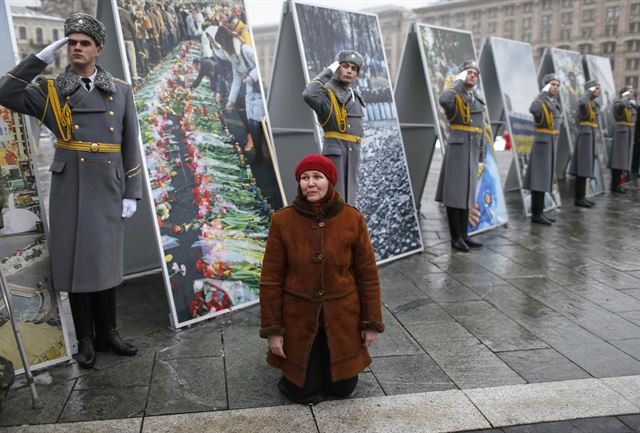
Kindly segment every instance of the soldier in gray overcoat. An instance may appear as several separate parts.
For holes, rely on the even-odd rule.
[[[621,185],[621,176],[623,169],[631,174],[634,138],[637,116],[637,110],[635,98],[635,92],[633,88],[629,86],[624,86],[620,92],[620,97],[614,102],[613,111],[614,118],[616,122],[616,127],[611,148],[609,162],[609,167],[612,173],[612,178],[611,191],[615,193],[626,193],[625,189]]]
[[[439,102],[445,112],[450,124],[450,132],[442,165],[435,200],[446,205],[451,238],[452,247],[461,251],[468,251],[470,247],[482,247],[481,243],[472,240],[467,234],[469,212],[476,204],[476,181],[479,162],[484,162],[484,146],[483,141],[485,102],[474,90],[479,78],[479,69],[474,61],[466,61],[462,67],[462,71],[456,78],[451,87],[440,96]]]
[[[64,23],[65,38],[53,43],[37,54],[29,56],[0,79],[0,104],[17,112],[33,116],[49,128],[56,135],[55,153],[51,167],[50,220],[49,246],[54,286],[57,290],[68,291],[78,344],[77,360],[81,367],[90,368],[95,364],[95,350],[102,351],[110,349],[121,355],[134,355],[137,351],[135,347],[123,341],[116,331],[115,288],[123,281],[123,257],[124,219],[134,215],[137,201],[142,197],[141,177],[141,161],[138,144],[138,126],[131,86],[115,78],[96,64],[106,37],[105,25],[89,15],[77,13],[70,16]],[[70,62],[65,71],[54,79],[36,77],[56,58],[56,52],[66,44]]]
[[[364,133],[363,125],[365,104],[360,94],[352,87],[359,74],[364,62],[363,56],[356,51],[344,50],[337,54],[336,61],[308,83],[303,92],[303,99],[314,111],[324,131],[324,141],[322,154],[334,162],[338,172],[338,182],[335,186],[337,191],[344,197],[348,204],[355,205],[358,191],[358,173],[361,155],[361,146]]]
[[[555,175],[555,165],[560,129],[562,122],[562,116],[561,107],[557,100],[557,95],[560,85],[560,79],[554,74],[548,74],[543,77],[543,89],[530,106],[530,113],[534,116],[535,126],[535,134],[528,165],[524,177],[523,188],[531,191],[532,215],[532,222],[545,225],[551,225],[555,220],[544,214],[544,200],[546,192],[552,192]]]
[[[575,205],[588,208],[592,207],[595,203],[585,197],[586,193],[586,179],[595,177],[595,160],[597,156],[595,147],[596,131],[598,128],[598,117],[600,109],[598,102],[595,100],[601,95],[601,88],[597,81],[590,80],[584,84],[585,94],[579,102],[578,108],[577,119],[579,128],[571,163],[568,174],[576,176]]]

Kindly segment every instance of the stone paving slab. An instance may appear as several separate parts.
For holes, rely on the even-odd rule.
[[[484,428],[490,427],[486,420],[460,391],[453,390],[430,393],[412,394],[356,400],[324,402],[312,408],[320,433],[431,433]]]
[[[625,377],[619,377],[602,379],[602,383],[615,391],[637,407],[640,407],[640,376],[629,376]]]
[[[145,418],[142,433],[215,433],[219,432],[232,433],[313,433],[318,431],[315,424],[311,411],[308,407],[300,405],[291,405],[289,406],[282,406],[214,412],[162,416]]]
[[[112,420],[83,422],[50,424],[27,426],[16,427],[4,429],[0,429],[1,433],[139,433],[142,423],[142,418],[126,418]]]
[[[589,417],[630,414],[639,412],[640,408],[617,393],[597,379],[578,380],[487,388],[462,390],[493,426],[504,426]]]

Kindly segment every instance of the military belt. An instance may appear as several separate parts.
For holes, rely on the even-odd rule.
[[[535,132],[537,133],[553,135],[559,135],[560,131],[558,130],[543,128],[535,128]]]
[[[120,153],[121,149],[121,145],[119,144],[99,143],[95,142],[73,141],[65,141],[58,139],[56,142],[56,147],[69,150],[98,153]]]
[[[482,128],[475,127],[466,125],[454,124],[453,124],[449,126],[451,130],[456,130],[474,133],[477,134],[482,134],[483,130]]]
[[[598,126],[596,123],[587,121],[581,121],[580,123],[579,121],[579,126],[588,126],[594,128],[598,128]]]
[[[635,126],[635,123],[631,122],[623,121],[616,121],[616,123],[617,125],[633,127]]]
[[[324,136],[325,140],[327,138],[332,138],[342,140],[359,144],[361,144],[363,138],[355,135],[343,133],[336,131],[325,131]]]

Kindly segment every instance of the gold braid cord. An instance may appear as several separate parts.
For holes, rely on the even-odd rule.
[[[40,127],[46,115],[49,104],[50,103],[60,134],[60,138],[64,141],[71,141],[72,121],[72,115],[70,106],[67,103],[61,108],[58,93],[53,80],[48,80],[48,92],[42,117],[39,122]]]
[[[630,109],[627,107],[625,107],[624,110],[625,117],[627,122],[631,122],[632,117],[632,113]]]
[[[347,131],[347,115],[346,104],[343,103],[342,106],[340,106],[334,92],[329,88],[327,88],[330,96],[332,111],[335,112],[336,119],[338,131],[343,133]],[[321,125],[323,126],[327,123],[331,115],[331,113],[326,121]]]
[[[547,103],[541,102],[542,109],[543,113],[543,117],[546,122],[548,128],[552,130],[554,129],[554,119],[553,115],[549,110],[546,104]]]
[[[589,122],[595,122],[596,116],[596,114],[594,110],[593,111],[592,103],[590,100],[588,103],[588,112]]]
[[[469,125],[471,120],[471,112],[470,114],[471,105],[464,102],[459,94],[456,93],[456,106],[457,110],[460,114],[463,124]]]

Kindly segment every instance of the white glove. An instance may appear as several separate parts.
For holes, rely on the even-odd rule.
[[[551,85],[550,81],[549,83],[548,83],[542,88],[542,92],[544,92],[548,93],[550,89]]]
[[[630,102],[633,106],[636,106],[636,101],[633,99],[631,99]]]
[[[629,91],[624,92],[621,96],[623,97],[630,96],[631,94],[631,92]]]
[[[52,64],[55,60],[57,51],[68,42],[69,37],[65,37],[61,39],[50,44],[43,49],[38,53],[36,55],[39,59],[48,64]]]
[[[596,88],[597,87],[593,86],[588,89],[589,91],[589,92],[593,93],[593,92]]]
[[[468,76],[468,72],[469,71],[465,70],[461,72],[456,76],[455,81],[460,80],[461,80],[464,82],[466,82],[467,74]]]
[[[137,200],[134,199],[124,198],[122,202],[122,218],[130,218],[136,212],[137,206]]]
[[[340,67],[340,63],[336,61],[327,67],[333,72],[331,73],[335,73],[338,68]]]

